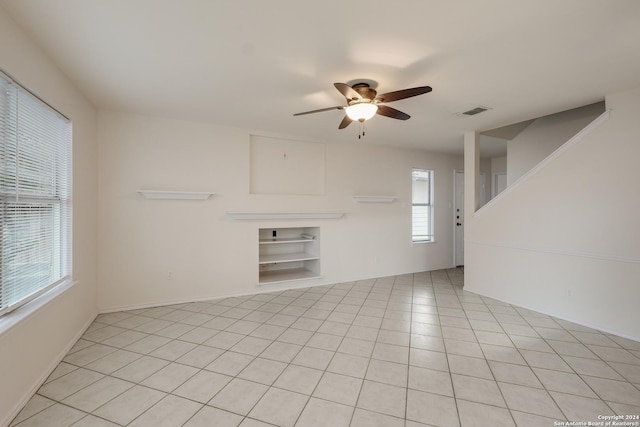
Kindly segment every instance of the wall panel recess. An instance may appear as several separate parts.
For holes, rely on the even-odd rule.
[[[320,143],[304,142],[293,140],[251,135],[250,140],[250,194],[298,195],[324,195],[325,189],[325,145]]]

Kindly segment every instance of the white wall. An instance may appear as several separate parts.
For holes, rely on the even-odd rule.
[[[607,109],[611,109],[610,118],[579,142],[566,150],[562,147],[559,156],[506,191],[481,210],[467,218],[465,248],[465,289],[640,341],[640,311],[637,307],[640,296],[640,228],[636,225],[640,206],[640,188],[636,174],[640,148],[638,137],[640,133],[640,89],[607,96]]]
[[[604,111],[604,103],[597,103],[542,117],[537,119],[507,143],[507,182],[509,186],[540,162]]]
[[[100,277],[99,306],[102,311],[133,307],[267,291],[275,288],[257,287],[258,227],[321,226],[322,279],[307,284],[321,284],[450,267],[453,263],[452,223],[453,169],[462,167],[462,158],[416,150],[402,150],[372,145],[364,141],[325,145],[325,190],[323,196],[250,194],[250,131],[214,125],[102,111],[99,115],[100,150]],[[411,240],[411,167],[435,168],[436,243],[412,245]],[[237,221],[226,217],[228,211],[275,212],[345,212],[343,219],[296,221]],[[208,201],[181,201],[147,200],[135,192],[140,189],[165,189],[191,191],[211,191],[217,193]],[[366,204],[353,202],[352,195],[392,195],[399,198],[391,204]]]
[[[507,156],[503,156],[501,157],[492,158],[491,160],[491,173],[506,173],[507,171]]]
[[[0,399],[0,426],[7,425],[36,390],[96,315],[97,259],[97,116],[93,107],[0,8],[0,67],[42,98],[69,117],[73,123],[73,144],[74,177],[73,182],[74,224],[73,255],[74,277],[78,283],[23,320],[21,315],[38,303],[32,303],[0,319]]]

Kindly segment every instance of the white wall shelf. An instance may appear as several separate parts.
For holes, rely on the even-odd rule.
[[[345,214],[342,212],[227,212],[228,216],[235,220],[285,220],[308,219],[340,219]]]
[[[258,235],[259,257],[258,261],[259,281],[260,285],[316,278],[320,278],[320,266],[319,227],[284,227],[282,228],[260,228]]]
[[[182,200],[206,200],[215,193],[209,192],[197,192],[179,191],[157,190],[138,190],[137,192],[143,196],[148,199]]]
[[[393,202],[396,198],[395,196],[375,195],[354,195],[353,200],[359,203],[389,203]]]
[[[282,263],[287,262],[291,262],[313,260],[319,259],[319,255],[314,255],[303,252],[296,252],[294,253],[283,254],[263,255],[259,255],[259,264]]]
[[[316,239],[300,237],[295,237],[293,238],[280,238],[272,239],[274,238],[259,239],[259,244],[263,245],[276,244],[299,243],[310,242]]]

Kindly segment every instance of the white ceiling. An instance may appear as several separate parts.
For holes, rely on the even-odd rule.
[[[395,1],[329,0],[0,0],[2,6],[62,69],[98,108],[209,122],[241,127],[257,132],[284,134],[311,140],[336,141],[357,141],[358,127],[355,123],[343,130],[336,129],[344,113],[338,110],[296,117],[292,113],[346,104],[332,83],[368,79],[377,82],[379,93],[430,84],[434,92],[389,104],[413,116],[406,122],[378,116],[366,123],[366,143],[414,147],[461,154],[464,130],[487,130],[602,100],[606,94],[640,86],[640,0],[399,0]],[[472,118],[455,114],[481,105],[492,108]]]

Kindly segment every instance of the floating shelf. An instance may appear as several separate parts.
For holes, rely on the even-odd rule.
[[[387,196],[367,195],[354,195],[353,200],[359,203],[389,203],[393,202],[396,198],[395,196]]]
[[[303,219],[340,219],[345,214],[342,212],[306,212],[302,213],[298,212],[278,212],[280,213],[272,212],[268,213],[264,212],[227,212],[228,216],[235,220],[280,220]]]
[[[196,192],[176,191],[154,190],[138,190],[137,192],[141,194],[148,199],[155,199],[178,200],[205,200],[215,193],[207,192]]]

